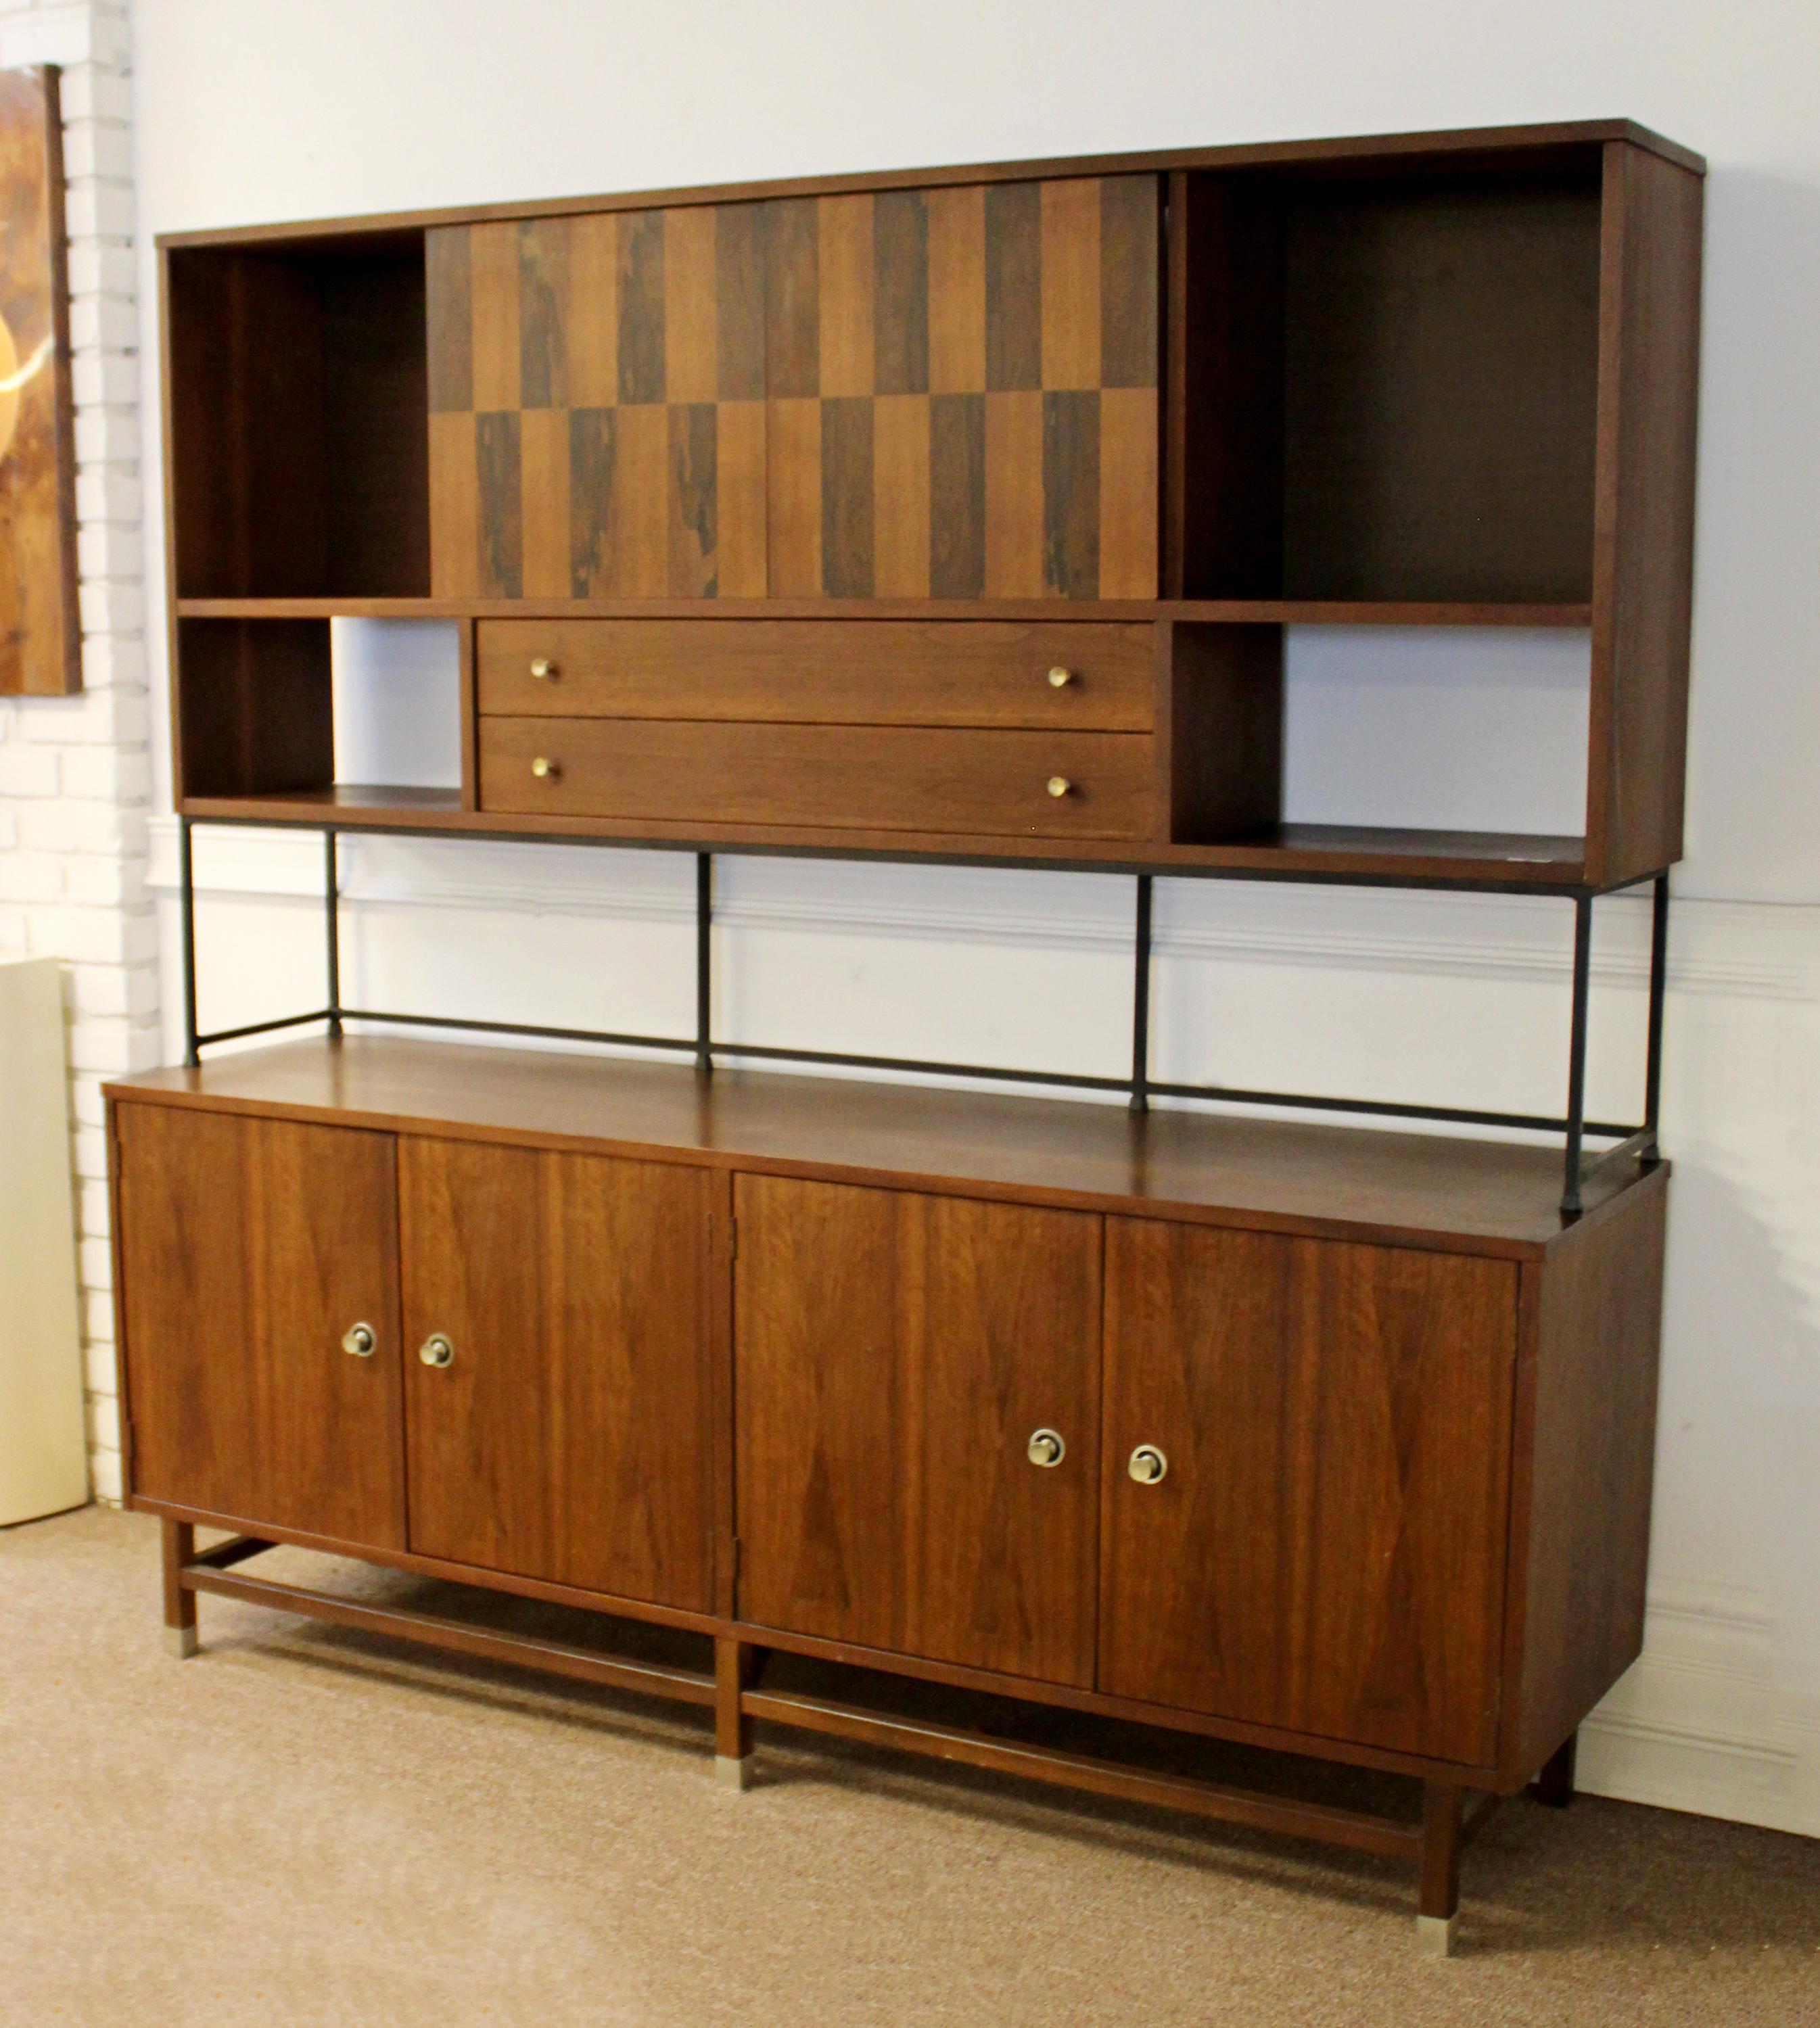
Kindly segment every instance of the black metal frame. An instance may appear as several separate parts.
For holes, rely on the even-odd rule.
[[[1660,1159],[1658,1135],[1666,964],[1669,876],[1666,870],[1604,889],[1566,890],[1575,909],[1566,1108],[1560,1117],[1152,1080],[1149,1073],[1154,873],[1136,870],[1131,1075],[1116,1078],[715,1041],[711,1032],[714,848],[688,846],[652,848],[691,851],[695,862],[695,1032],[688,1038],[347,1008],[341,1000],[339,842],[343,834],[395,835],[391,826],[356,822],[323,823],[327,1005],[304,1012],[204,1034],[198,1030],[192,830],[205,820],[223,828],[267,827],[242,820],[180,816],[179,865],[187,1065],[195,1067],[205,1047],[323,1021],[331,1038],[340,1038],[348,1021],[431,1027],[691,1054],[700,1074],[711,1075],[717,1056],[1125,1094],[1132,1112],[1145,1113],[1153,1097],[1562,1134],[1564,1137],[1562,1214],[1580,1214],[1584,1182],[1600,1166],[1628,1158],[1647,1164]],[[1647,884],[1653,889],[1644,1122],[1635,1127],[1586,1119],[1585,1105],[1593,901]],[[1295,877],[1222,869],[1183,878],[1267,879]],[[1587,1158],[1583,1142],[1589,1135],[1614,1144]],[[626,840],[581,838],[562,842],[624,846]],[[1425,886],[1426,882],[1370,881],[1355,884]],[[1476,883],[1477,891],[1509,891]]]

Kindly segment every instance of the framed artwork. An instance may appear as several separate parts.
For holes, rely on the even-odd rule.
[[[57,71],[49,66],[0,72],[0,694],[57,696],[79,690],[81,683],[76,549],[75,469],[68,320],[61,120]]]

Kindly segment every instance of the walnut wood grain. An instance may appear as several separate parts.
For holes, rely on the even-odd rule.
[[[1204,1710],[1465,1763],[1490,1756],[1498,1713],[1516,1271],[1503,1264],[1114,1219],[1109,1223],[1100,1688],[1110,1693]],[[1169,1469],[1154,1486],[1132,1480],[1126,1462],[1140,1444],[1159,1448]]]
[[[125,1357],[130,1370],[135,1490],[148,1497],[281,1525],[309,1527],[380,1547],[404,1545],[402,1399],[393,1146],[388,1137],[280,1120],[132,1108],[117,1116]],[[377,1342],[369,1357],[350,1356],[342,1337],[357,1322],[370,1325]]]
[[[713,1525],[709,1179],[700,1169],[412,1138],[399,1144],[399,1196],[410,1458],[410,1548],[419,1553],[695,1612],[712,1610]],[[423,1364],[417,1349],[436,1331],[453,1342],[454,1360],[443,1369]]]
[[[480,622],[476,646],[480,712],[522,716],[702,719],[814,723],[1047,727],[1148,732],[1154,716],[1151,629],[1140,626],[983,623],[532,620]],[[1049,680],[1057,668],[1069,677],[1060,688]]]
[[[785,826],[809,822],[869,834],[910,831],[936,821],[958,831],[1012,837],[1143,839],[1152,833],[1155,812],[1151,740],[1145,735],[1057,731],[959,730],[620,719],[490,718],[480,721],[480,810],[489,812]],[[1068,783],[1065,794],[1050,793],[1051,779]]]
[[[686,1066],[356,1034],[335,1046],[319,1039],[287,1042],[137,1075],[106,1087],[124,1101],[233,1110],[529,1145],[676,1158],[707,1166],[935,1190],[1083,1209],[1133,1209],[1175,1219],[1535,1260],[1562,1231],[1559,1155],[1551,1148],[1159,1108],[1140,1116],[1118,1105],[721,1068],[706,1085]],[[1636,1173],[1614,1164],[1588,1179],[1586,1228],[1634,1186]]]
[[[1083,1687],[1092,1682],[1095,1623],[1099,1233],[1098,1221],[1075,1214],[744,1176],[736,1182],[739,1530],[742,1546],[739,1610],[747,1621]],[[1067,1453],[1053,1468],[1031,1464],[1025,1445],[1040,1427],[1060,1432]]]

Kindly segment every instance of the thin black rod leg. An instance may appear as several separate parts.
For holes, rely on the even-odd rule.
[[[1577,1214],[1581,1208],[1581,1148],[1585,1118],[1585,1068],[1589,991],[1592,916],[1592,897],[1582,894],[1575,898],[1574,950],[1567,1107],[1566,1123],[1565,1181],[1561,1208],[1565,1213]]]
[[[180,817],[179,835],[180,878],[179,886],[185,1034],[185,1065],[194,1068],[199,1064],[195,909],[195,891],[191,819]]]
[[[1152,934],[1152,876],[1147,873],[1136,875],[1132,1065],[1130,1108],[1133,1112],[1146,1112],[1149,1105],[1148,1068]]]
[[[695,1062],[699,1073],[711,1076],[714,1067],[711,1035],[712,975],[711,952],[714,854],[699,851],[695,856],[696,970],[696,1025]]]
[[[339,1040],[343,1032],[340,983],[340,958],[339,928],[339,904],[338,834],[332,828],[324,831],[324,882],[328,1031],[330,1038]]]
[[[1651,960],[1644,1115],[1644,1125],[1651,1138],[1647,1152],[1653,1156],[1657,1149],[1656,1137],[1659,1124],[1666,990],[1670,877],[1665,871],[1653,882]]]

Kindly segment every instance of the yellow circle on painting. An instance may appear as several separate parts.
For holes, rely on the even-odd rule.
[[[3,458],[9,448],[17,424],[22,391],[19,382],[19,360],[16,342],[3,316],[0,314],[0,458]]]

